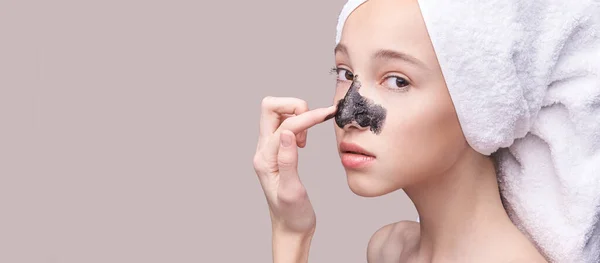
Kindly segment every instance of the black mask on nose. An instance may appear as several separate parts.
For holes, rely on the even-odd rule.
[[[361,127],[369,127],[374,134],[379,134],[386,118],[386,109],[381,106],[374,103],[371,100],[360,95],[359,90],[361,85],[357,78],[359,76],[355,75],[352,83],[344,98],[338,101],[335,115],[335,123],[341,128],[343,128],[354,121]]]

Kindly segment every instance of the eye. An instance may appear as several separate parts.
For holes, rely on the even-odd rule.
[[[390,76],[386,78],[383,84],[385,86],[390,89],[395,90],[400,89],[404,90],[410,84],[405,78],[397,76]]]
[[[331,70],[335,72],[336,72],[338,81],[352,81],[354,77],[354,74],[350,71],[346,69],[342,68],[337,68],[337,67]]]

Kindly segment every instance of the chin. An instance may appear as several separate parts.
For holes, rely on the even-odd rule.
[[[368,174],[363,172],[351,171],[346,170],[347,180],[350,189],[353,193],[359,196],[366,197],[376,197],[381,196],[394,191],[395,190],[388,185],[381,184],[381,180],[374,179],[372,174]]]

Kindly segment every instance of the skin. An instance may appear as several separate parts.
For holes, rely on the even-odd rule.
[[[387,112],[385,124],[380,133],[376,134],[354,122],[341,128],[334,125],[338,149],[341,142],[355,143],[376,156],[370,166],[356,169],[345,167],[349,187],[355,194],[366,197],[376,197],[401,189],[411,198],[420,216],[420,222],[402,221],[384,226],[374,233],[368,244],[366,256],[369,263],[409,262],[547,262],[536,248],[511,222],[501,203],[493,159],[475,152],[466,142],[416,0],[369,0],[354,11],[346,22],[340,43],[335,52],[338,80],[332,107],[310,110],[304,101],[293,98],[264,98],[262,105],[259,141],[254,159],[254,166],[269,205],[273,231],[273,262],[307,262],[310,243],[316,228],[316,217],[309,199],[297,173],[297,148],[306,146],[306,129],[326,120],[336,111],[335,104],[346,95],[351,83],[352,75],[359,75],[361,83],[360,94],[385,108]],[[405,57],[411,57],[414,62],[409,62]]]

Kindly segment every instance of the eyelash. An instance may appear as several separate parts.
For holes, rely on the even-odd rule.
[[[389,88],[388,89],[398,92],[402,92],[406,90],[408,86],[412,85],[412,83],[405,78],[400,76],[394,75],[389,75],[384,78],[384,82],[391,78],[395,78],[404,80],[407,84],[406,85],[402,87],[398,87],[393,89]],[[346,69],[335,66],[331,68],[330,73],[331,74],[339,74],[340,69],[341,70],[346,70],[352,74],[353,77],[355,75],[350,71]],[[336,76],[336,79],[338,83],[343,81],[345,80],[340,80],[338,76]]]
[[[349,80],[341,80],[339,77],[339,71],[341,70],[345,70],[351,74],[353,79],[354,77],[354,75],[350,70],[343,68],[335,66],[330,70],[330,74],[335,74],[336,76],[336,82],[338,83],[347,81],[351,81]]]
[[[339,70],[346,70],[346,69],[339,67],[335,66],[330,69],[330,74],[338,74],[339,72]]]
[[[332,74],[337,73],[337,72],[339,68],[335,66],[331,68],[329,73]]]
[[[330,76],[331,75],[337,74],[337,66],[336,68],[335,66],[331,68],[329,72]]]

